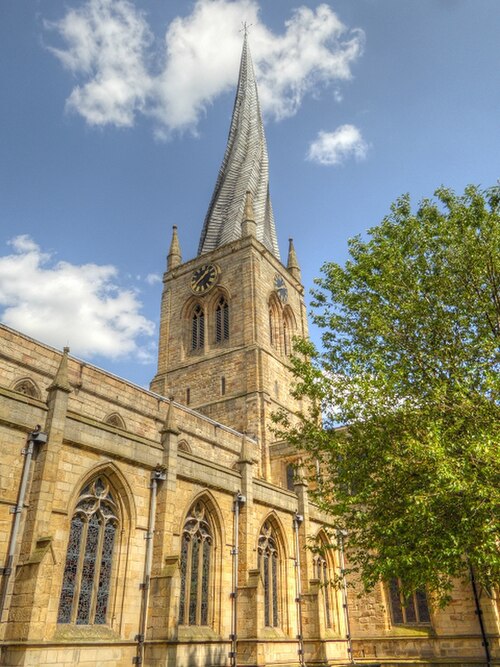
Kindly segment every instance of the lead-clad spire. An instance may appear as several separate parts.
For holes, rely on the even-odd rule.
[[[204,223],[199,245],[198,254],[202,254],[241,237],[241,225],[244,214],[247,190],[252,196],[257,238],[279,259],[279,252],[269,191],[269,170],[267,149],[252,61],[245,34],[242,52],[237,90],[226,150],[206,217]]]

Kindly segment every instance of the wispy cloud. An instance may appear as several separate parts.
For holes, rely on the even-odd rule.
[[[349,158],[353,158],[357,160],[362,160],[366,158],[369,146],[364,140],[359,129],[349,123],[338,127],[334,132],[328,132],[320,131],[314,141],[310,144],[307,156],[309,160],[326,166],[339,165]]]
[[[27,235],[21,235],[9,241],[14,253],[0,257],[0,306],[4,308],[0,318],[7,324],[49,344],[60,348],[69,344],[73,353],[90,357],[99,355],[115,359],[128,355],[140,361],[151,361],[154,324],[140,314],[141,304],[136,293],[129,289],[123,289],[117,285],[117,271],[115,267],[92,264],[76,265],[61,261],[55,262],[51,254],[42,252],[39,246]]]
[[[45,24],[62,38],[65,48],[49,47],[63,65],[77,77],[78,83],[67,99],[68,108],[79,113],[90,125],[132,126],[139,114],[154,118],[157,135],[167,136],[174,131],[196,130],[200,117],[215,98],[235,85],[241,42],[241,17],[251,24],[251,49],[259,81],[261,104],[265,114],[279,120],[296,113],[306,95],[324,86],[334,86],[351,78],[351,66],[362,54],[364,38],[362,30],[348,30],[327,4],[321,4],[314,10],[303,6],[293,12],[282,34],[276,35],[261,22],[256,0],[197,0],[190,14],[173,20],[167,28],[162,43],[154,40],[145,15],[127,0],[88,0],[83,6],[69,10],[61,20]]]

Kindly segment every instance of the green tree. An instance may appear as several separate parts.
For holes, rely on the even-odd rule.
[[[500,348],[500,187],[484,191],[470,185],[460,197],[444,187],[412,213],[409,195],[395,201],[387,218],[370,230],[367,242],[358,237],[349,241],[350,258],[344,266],[326,262],[313,292],[313,321],[323,330],[321,352],[308,341],[298,341],[292,364],[296,380],[296,396],[308,399],[309,408],[292,420],[281,414],[277,419],[281,434],[321,463],[322,480],[316,492],[316,502],[333,517],[334,524],[345,533],[352,569],[359,572],[368,591],[378,581],[400,576],[407,592],[426,587],[442,605],[447,602],[452,578],[466,576],[471,565],[482,586],[500,583],[499,534]]]

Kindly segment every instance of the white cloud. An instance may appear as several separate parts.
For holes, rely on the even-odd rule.
[[[197,0],[190,14],[173,20],[167,29],[162,44],[155,43],[144,15],[126,0],[89,0],[81,8],[69,10],[63,19],[46,25],[59,33],[67,48],[50,48],[62,63],[83,82],[71,91],[67,106],[81,114],[89,124],[132,126],[138,113],[154,117],[158,136],[167,136],[174,130],[196,130],[197,123],[208,105],[219,95],[235,86],[242,40],[241,25],[242,18],[252,25],[250,38],[252,54],[259,82],[261,105],[264,113],[278,120],[296,113],[307,94],[318,93],[319,88],[350,79],[352,63],[362,54],[364,37],[361,30],[348,31],[328,5],[322,4],[314,10],[303,6],[295,11],[285,25],[284,34],[276,35],[260,21],[258,3],[254,0]],[[339,95],[336,87],[333,98]]]
[[[347,124],[338,127],[335,131],[331,132],[320,131],[317,137],[310,145],[307,157],[310,161],[329,166],[342,164],[346,159],[353,157],[357,160],[361,160],[365,159],[369,148],[368,144],[363,140],[361,133],[357,127]]]
[[[149,273],[145,278],[145,282],[149,285],[152,285],[157,284],[162,282],[162,277],[158,274],[153,273]]]
[[[67,108],[79,112],[90,125],[113,124],[119,126],[132,126],[136,112],[144,110],[152,83],[145,64],[146,50],[151,42],[151,33],[145,20],[132,4],[124,0],[91,0],[80,8],[70,9],[62,20],[52,23],[47,22],[45,27],[55,29],[67,44],[67,50],[49,47],[67,69],[86,80],[85,84],[74,87],[67,101]]]
[[[128,355],[142,361],[151,361],[151,337],[154,332],[154,324],[139,313],[141,305],[134,290],[119,288],[116,283],[117,271],[113,266],[99,266],[94,264],[76,265],[61,261],[54,262],[50,254],[41,252],[39,246],[26,234],[13,239],[10,243],[16,253],[0,257],[0,304],[3,308],[2,319],[6,324],[58,348],[69,344],[74,354],[85,356],[100,355],[111,358],[119,358]]]

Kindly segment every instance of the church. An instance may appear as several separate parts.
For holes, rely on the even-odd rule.
[[[302,407],[289,395],[292,382],[288,361],[293,336],[307,336],[307,317],[299,262],[291,239],[286,263],[281,262],[269,189],[268,155],[252,61],[245,37],[226,150],[202,229],[197,257],[184,262],[175,226],[172,233],[163,280],[157,370],[149,391],[57,350],[1,325],[0,331],[0,665],[115,667],[134,665],[165,667],[380,665],[478,665],[500,661],[498,601],[480,590],[476,601],[471,586],[457,581],[451,604],[444,610],[432,608],[423,590],[403,600],[397,580],[382,582],[368,596],[355,580],[336,588],[328,583],[342,575],[344,554],[341,549],[309,549],[310,545],[328,546],[328,520],[308,498],[309,481],[296,451],[273,436],[270,416],[280,408],[292,412]]]

